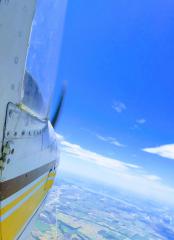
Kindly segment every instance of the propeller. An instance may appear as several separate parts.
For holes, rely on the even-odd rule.
[[[56,124],[58,121],[59,120],[62,109],[63,103],[64,103],[64,99],[66,94],[67,85],[66,82],[64,82],[61,92],[58,104],[56,110],[56,111],[51,121],[53,127],[55,128]]]

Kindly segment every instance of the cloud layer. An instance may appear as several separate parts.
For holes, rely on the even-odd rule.
[[[155,174],[149,173],[142,167],[138,165],[125,162],[113,158],[107,157],[92,151],[86,149],[78,145],[69,142],[65,140],[62,136],[58,135],[59,140],[61,145],[62,157],[62,163],[66,163],[66,170],[71,171],[75,171],[75,173],[83,176],[87,176],[109,184],[113,186],[121,188],[125,190],[131,191],[137,194],[142,195],[147,198],[174,205],[174,188],[169,186],[164,183],[163,179]],[[83,166],[80,169],[79,166]]]
[[[162,157],[172,159],[174,159],[174,144],[166,144],[168,145],[163,145],[155,147],[150,148],[146,148],[142,150],[144,151],[152,154],[155,154]]]

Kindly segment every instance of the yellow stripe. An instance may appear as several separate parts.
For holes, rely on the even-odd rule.
[[[51,177],[55,177],[56,174],[54,173],[50,173],[50,174],[44,177],[32,187],[27,191],[21,195],[13,201],[1,209],[0,214],[1,217],[4,214],[16,205],[21,201],[37,187],[45,180],[47,179],[45,178]]]
[[[34,194],[7,218],[1,223],[1,232],[2,240],[14,240],[16,236],[17,236],[24,226],[29,218],[31,217],[33,213],[37,208],[47,193],[48,192],[44,190],[44,185],[42,185]],[[48,181],[50,186],[52,186],[53,180],[49,180],[51,181]]]
[[[11,209],[12,208],[16,206],[14,205],[16,205],[21,201],[29,194],[38,186],[40,186],[38,185],[42,183],[40,182],[42,182],[48,177],[46,176],[43,178],[32,187],[27,191],[13,201],[6,206],[2,208],[0,212],[0,216],[1,216]]]
[[[6,219],[1,223],[1,229],[2,239],[5,240],[13,240],[19,233],[22,229],[24,225],[40,203],[46,194],[46,193],[44,190],[44,186],[43,186],[30,198],[18,209],[9,217]]]
[[[56,173],[54,172],[51,173],[50,172],[48,177],[55,177],[56,175]]]
[[[45,185],[45,190],[48,191],[50,189],[54,182],[54,180],[48,180]]]

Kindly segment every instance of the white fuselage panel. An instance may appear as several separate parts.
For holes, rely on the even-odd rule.
[[[12,102],[15,104],[21,102],[22,92],[22,84],[24,75],[26,58],[28,49],[30,34],[31,26],[35,10],[36,0],[1,0],[0,3],[0,85],[0,123],[0,143],[2,140],[3,128],[5,117],[5,113],[8,102]]]

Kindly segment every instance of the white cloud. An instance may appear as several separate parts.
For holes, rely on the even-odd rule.
[[[107,141],[106,142],[108,141],[108,137],[104,137],[100,135],[97,134],[97,136],[96,134],[97,138],[103,141]],[[110,136],[109,139],[110,141]]]
[[[154,181],[160,181],[162,179],[158,176],[154,175],[145,175],[145,177],[147,180]]]
[[[118,171],[122,170],[126,170],[132,168],[137,169],[141,168],[137,165],[131,164],[122,162],[122,161],[110,158],[91,151],[87,150],[83,148],[79,145],[73,144],[66,141],[61,141],[62,150],[65,152],[70,154],[81,159],[86,159],[84,160],[89,161],[103,167],[114,170]]]
[[[138,124],[145,124],[146,123],[146,119],[142,118],[141,119],[137,119],[136,122]]]
[[[113,158],[107,157],[92,151],[88,150],[84,148],[79,145],[68,142],[63,137],[59,135],[58,137],[60,141],[61,146],[62,158],[63,158],[61,162],[63,163],[66,169],[64,170],[70,169],[67,171],[75,171],[75,174],[77,174],[90,177],[109,184],[144,196],[150,199],[156,200],[170,204],[174,204],[174,188],[171,187],[165,184],[161,178],[157,175],[146,172],[141,166],[134,164],[127,163]]]
[[[174,159],[174,144],[166,144],[168,145],[163,145],[155,147],[149,148],[144,148],[143,151],[154,154],[158,155],[165,158]]]
[[[117,101],[116,100],[113,104],[112,108],[117,112],[120,113],[124,111],[125,109],[126,111],[126,106],[123,102]]]
[[[98,139],[102,141],[107,142],[117,147],[124,147],[126,146],[115,139],[116,138],[110,137],[106,137],[96,134],[98,135],[96,135]]]
[[[122,144],[116,140],[113,140],[111,143],[116,146],[119,147],[124,147],[126,146]]]

